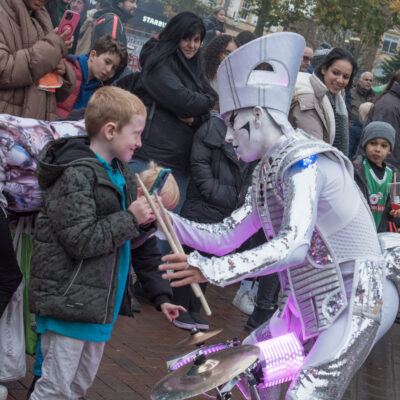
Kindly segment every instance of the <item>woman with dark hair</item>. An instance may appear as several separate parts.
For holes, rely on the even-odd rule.
[[[225,142],[227,128],[219,112],[219,107],[215,106],[208,121],[203,124],[195,133],[193,143],[190,160],[191,177],[189,182],[186,199],[182,207],[181,216],[193,221],[204,223],[216,223],[221,221],[233,211],[242,205],[251,182],[252,173],[257,162],[249,163],[239,160],[231,144]],[[173,303],[184,306],[188,312],[179,311],[179,316],[173,323],[180,328],[189,330],[195,328],[203,330],[209,329],[209,325],[200,314],[200,302],[192,292],[189,285],[173,289]],[[232,36],[224,34],[214,38],[204,50],[202,56],[206,76],[210,81],[215,83],[216,73],[220,64],[227,55],[237,48]],[[266,290],[263,302],[258,304],[262,308],[262,317],[269,315],[269,308],[271,304],[266,297],[273,298],[279,283],[276,276],[268,276],[262,287]],[[262,243],[266,239],[264,233],[260,231],[242,245],[239,251],[252,248]],[[250,325],[258,325],[258,321],[253,321]],[[204,292],[206,283],[200,285]],[[212,256],[211,254],[201,253],[206,256]]]
[[[374,105],[369,112],[368,117],[365,123],[365,126],[374,121],[383,121],[388,123],[393,126],[396,131],[396,138],[394,147],[391,151],[386,160],[400,170],[400,93],[400,68],[392,76],[384,91],[374,100]]]
[[[205,26],[206,32],[205,39],[204,37],[203,47],[207,45],[211,40],[225,32],[225,28],[224,26],[225,22],[226,12],[224,7],[217,7],[213,9],[213,10],[210,16],[203,21]]]
[[[223,59],[238,47],[234,39],[231,35],[225,34],[216,37],[203,49],[202,55],[204,70],[206,77],[210,83],[213,89],[217,91],[216,78],[218,68]]]
[[[142,135],[142,147],[136,151],[131,166],[137,172],[147,168],[147,161],[153,160],[162,166],[171,168],[180,190],[181,199],[174,212],[179,212],[186,195],[186,189],[189,178],[189,160],[194,131],[209,117],[209,110],[214,106],[216,95],[204,76],[199,53],[200,46],[205,34],[205,28],[201,19],[192,12],[183,12],[173,17],[159,35],[158,39],[152,38],[144,45],[140,55],[140,62],[142,69],[134,86],[133,90],[142,100],[148,108],[148,116],[145,129]]]
[[[357,71],[357,64],[353,57],[347,50],[340,48],[333,48],[311,75],[307,73],[299,73],[296,84],[289,116],[289,120],[295,128],[299,128],[313,136],[332,144],[340,150],[347,156],[349,151],[348,115],[344,99],[344,91],[350,89],[352,86],[353,79]]]

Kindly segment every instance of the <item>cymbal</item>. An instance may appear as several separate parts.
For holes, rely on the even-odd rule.
[[[190,398],[210,390],[233,379],[253,364],[257,360],[260,351],[258,347],[253,345],[242,345],[226,349],[205,356],[202,364],[196,366],[196,360],[170,373],[160,380],[152,389],[151,396],[151,400],[178,400]]]
[[[212,337],[217,335],[223,331],[222,327],[221,329],[217,329],[212,331],[203,332],[201,331],[197,331],[193,333],[187,338],[179,342],[172,347],[174,348],[178,348],[187,346],[192,345],[196,345],[204,342]]]

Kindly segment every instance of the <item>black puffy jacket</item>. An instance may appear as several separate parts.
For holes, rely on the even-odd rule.
[[[246,163],[238,159],[231,144],[225,142],[226,126],[223,120],[213,116],[195,133],[191,155],[191,179],[188,186],[186,200],[183,205],[181,212],[182,216],[191,220],[206,223],[212,223],[219,222],[237,208],[242,205],[251,181],[252,173],[256,163]]]
[[[140,63],[143,68],[133,92],[138,95],[148,108],[148,117],[145,130],[142,135],[142,148],[134,152],[135,156],[147,160],[154,160],[161,165],[187,171],[188,167],[194,132],[209,115],[209,111],[213,106],[216,100],[216,94],[200,72],[196,72],[192,65],[192,60],[187,60],[179,49],[164,61],[158,64],[150,71],[146,62],[149,55],[153,56],[157,49],[158,40],[150,39],[143,48],[140,57]],[[184,118],[194,117],[196,122],[191,126],[181,121],[178,116]]]
[[[251,183],[253,171],[258,162],[246,163],[238,159],[231,144],[225,143],[226,127],[224,121],[214,116],[202,125],[195,135],[191,155],[191,178],[188,186],[186,199],[181,210],[180,215],[190,220],[205,223],[217,223],[221,221],[244,203],[246,194]],[[242,251],[253,248],[265,242],[264,232],[261,228],[257,233],[242,244],[238,251]],[[202,254],[207,256],[206,252]]]

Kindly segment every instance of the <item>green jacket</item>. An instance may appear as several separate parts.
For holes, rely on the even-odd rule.
[[[137,240],[141,242],[154,232],[153,225],[147,232],[140,227],[132,213],[122,210],[122,196],[109,178],[106,171],[88,146],[89,142],[87,137],[74,137],[61,139],[47,144],[40,154],[38,160],[38,180],[43,193],[43,207],[36,220],[29,292],[31,311],[36,314],[68,321],[85,322],[105,324],[113,321],[114,310],[119,264],[119,247],[128,240]],[[137,191],[135,179],[127,164],[117,163],[126,181],[126,200],[127,206],[136,199]]]

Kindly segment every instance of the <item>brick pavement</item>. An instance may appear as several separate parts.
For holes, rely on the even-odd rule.
[[[84,399],[89,400],[148,400],[152,386],[167,373],[166,362],[167,357],[182,352],[171,349],[173,345],[188,336],[188,332],[178,329],[167,322],[162,315],[149,306],[144,304],[141,313],[136,314],[137,318],[119,317],[113,332],[111,340],[107,343],[99,371],[93,386]],[[399,341],[400,325],[395,325],[376,347],[362,368],[351,383],[343,399],[348,400],[400,400],[400,381],[395,382],[400,370],[400,345]],[[230,304],[238,285],[224,288],[209,287],[206,294],[214,315],[208,319],[212,328],[224,327],[224,331],[207,343],[213,344],[236,337],[243,339],[247,334],[242,330],[247,317]],[[9,391],[9,400],[22,400],[26,398],[26,392],[32,379],[33,358],[29,356],[27,360],[28,370],[26,377],[17,382],[8,385]],[[231,400],[243,400],[239,392],[235,389]],[[195,399],[207,399],[203,395]]]

